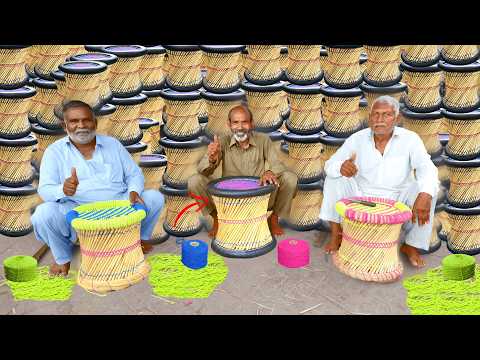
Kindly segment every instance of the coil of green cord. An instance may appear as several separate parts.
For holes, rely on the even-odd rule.
[[[475,257],[463,254],[453,254],[446,257],[442,260],[442,271],[445,279],[450,280],[466,280],[472,278],[475,274]]]
[[[38,274],[37,267],[37,261],[34,257],[28,256],[19,255],[10,257],[4,260],[3,265],[6,279],[13,282],[24,282],[31,281],[37,278]]]

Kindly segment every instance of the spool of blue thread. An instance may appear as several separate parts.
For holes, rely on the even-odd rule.
[[[189,240],[182,242],[182,263],[189,268],[194,269],[198,269],[202,268],[206,266],[208,261],[208,245],[204,241],[198,240]]]

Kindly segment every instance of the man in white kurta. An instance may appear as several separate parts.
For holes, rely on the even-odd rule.
[[[369,127],[351,135],[331,158],[325,164],[326,177],[324,187],[324,196],[319,218],[329,222],[332,230],[330,242],[324,247],[327,254],[338,250],[341,243],[341,217],[335,210],[335,203],[342,198],[353,196],[370,196],[383,197],[403,202],[412,208],[413,215],[412,220],[403,225],[406,232],[405,243],[401,247],[401,251],[407,255],[412,265],[420,267],[425,264],[417,249],[428,249],[431,233],[437,192],[439,188],[438,173],[437,169],[431,160],[420,137],[414,132],[396,126],[398,118],[399,108],[398,101],[388,96],[381,96],[373,103],[369,117]]]

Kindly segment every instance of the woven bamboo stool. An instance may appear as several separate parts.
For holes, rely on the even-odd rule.
[[[476,255],[480,253],[480,206],[466,209],[455,207],[447,203],[445,206],[445,211],[448,215],[450,227],[447,233],[447,247],[450,252],[471,255]]]
[[[54,80],[51,73],[57,69],[59,65],[65,62],[69,55],[70,49],[69,45],[39,45],[37,49],[37,56],[36,61],[34,65],[34,71],[35,75],[41,78],[47,80],[52,81]]]
[[[145,152],[147,150],[147,146],[144,142],[139,142],[131,145],[125,146],[125,148],[130,154],[137,165],[139,165],[141,158],[141,157]]]
[[[155,226],[154,227],[150,240],[146,241],[148,243],[154,245],[160,244],[165,242],[169,239],[170,235],[165,231],[164,227],[164,223],[166,219],[167,210],[168,209],[164,206],[157,222]]]
[[[208,109],[207,102],[203,95],[206,91],[201,89],[200,88],[200,92],[202,96],[200,100],[200,104],[199,108],[198,119],[199,124],[203,127],[201,128],[204,129],[209,120]]]
[[[41,45],[33,45],[28,47],[27,54],[25,58],[25,69],[27,73],[27,75],[31,78],[37,77],[34,71],[34,65],[37,61],[38,55],[38,50],[40,46]]]
[[[230,93],[239,89],[240,85],[240,79],[238,71],[241,59],[241,52],[246,48],[245,45],[200,45],[206,64],[207,73],[203,80],[203,88],[209,92],[218,93]]]
[[[146,144],[147,145],[147,149],[144,154],[151,154],[152,143],[152,134],[156,131],[160,132],[159,131],[159,122],[151,119],[145,118],[139,118],[139,125],[141,130],[143,134],[142,142]]]
[[[446,62],[450,64],[457,65],[465,65],[470,64],[474,62],[479,58],[480,54],[477,45],[444,45],[441,50],[441,58]]]
[[[276,244],[275,238],[271,235],[267,220],[268,204],[270,196],[274,189],[273,185],[260,186],[258,177],[247,176],[239,177],[226,177],[211,181],[206,188],[214,201],[218,216],[218,231],[212,242],[212,249],[219,254],[226,257],[241,258],[249,258],[263,255],[275,248]]]
[[[0,89],[13,89],[21,87],[27,84],[29,78],[27,73],[25,64],[29,50],[29,47],[24,45],[0,45]]]
[[[146,53],[146,48],[139,45],[114,45],[104,47],[103,51],[117,56],[118,60],[110,66],[110,81],[109,83],[111,91],[114,97],[119,98],[128,98],[138,95],[142,90],[142,84],[140,76],[140,68],[143,58]]]
[[[320,63],[320,53],[321,45],[288,45],[288,64],[285,73],[285,77],[288,82],[298,85],[308,85],[317,83],[321,81],[323,77],[323,72]]]
[[[268,133],[277,130],[282,126],[283,120],[280,114],[281,110],[281,97],[284,90],[281,82],[268,85],[258,85],[244,80],[241,85],[242,89],[245,90],[248,106],[252,113],[256,132],[257,131]]]
[[[147,100],[141,105],[140,117],[149,119],[157,121],[161,124],[163,124],[163,109],[165,104],[164,100],[161,95],[163,91],[159,90],[143,90],[142,93],[147,96]]]
[[[480,70],[480,62],[476,62],[466,65],[452,65],[440,60],[439,67],[444,71],[445,79],[445,94],[443,98],[443,106],[446,110],[454,112],[469,112],[476,109],[480,106],[480,99],[478,94]]]
[[[60,94],[62,98],[65,98],[66,90],[66,82],[65,73],[58,69],[54,71],[52,71],[51,75],[57,87],[57,91],[59,95]],[[57,108],[53,109],[57,111]]]
[[[106,104],[99,109],[95,111],[95,113],[97,120],[97,124],[96,133],[101,135],[105,135],[109,136],[110,132],[111,123],[110,118],[117,108],[115,105],[110,104]]]
[[[402,108],[400,111],[403,117],[403,127],[409,130],[413,131],[419,135],[423,142],[427,151],[433,158],[439,155],[443,152],[443,148],[439,140],[439,130],[443,116],[443,114],[439,111],[427,113],[422,113],[410,111],[406,108]]]
[[[34,101],[39,104],[36,110],[36,119],[39,124],[44,127],[52,130],[61,129],[62,125],[61,121],[55,114],[55,109],[59,109],[65,98],[58,92],[56,83],[53,81],[36,78],[33,83],[37,90],[37,94]]]
[[[165,204],[166,212],[165,221],[163,224],[164,230],[170,235],[178,237],[185,237],[192,236],[201,231],[203,226],[200,221],[199,214],[194,206],[185,211],[182,216],[178,220],[176,224],[175,221],[179,213],[186,207],[192,203],[192,200],[187,189],[186,188],[180,189],[170,187],[165,184],[162,184],[160,190],[165,197]]]
[[[323,96],[321,91],[322,87],[320,84],[303,85],[287,84],[284,87],[285,91],[288,95],[288,99],[290,104],[290,115],[285,124],[288,130],[291,132],[302,135],[307,135],[317,133],[321,130],[323,123],[321,107]]]
[[[150,273],[150,268],[143,255],[140,238],[140,223],[146,216],[147,209],[142,205],[136,204],[132,206],[128,200],[113,200],[81,205],[66,214],[67,221],[75,229],[80,243],[81,261],[77,279],[77,284],[89,291],[95,291],[100,293],[124,289],[144,279]]]
[[[403,81],[408,84],[408,91],[405,98],[405,106],[409,109],[415,112],[427,112],[425,113],[436,111],[441,107],[442,102],[440,94],[440,85],[442,73],[441,69],[436,64],[424,67],[415,67],[402,63],[401,67],[403,71]]]
[[[289,159],[288,164],[291,169],[298,177],[298,183],[310,183],[318,181],[322,178],[323,165],[320,159],[323,147],[320,141],[321,134],[303,135],[297,135],[293,133],[283,133],[284,140],[288,143],[288,153]]]
[[[437,168],[438,172],[438,178],[442,186],[448,189],[450,185],[449,175],[450,175],[447,167],[445,161],[445,157],[441,155],[440,156],[432,157],[432,161]],[[437,203],[441,203],[438,200],[437,198]]]
[[[32,157],[32,161],[37,168],[41,167],[40,166],[42,157],[44,152],[49,145],[62,138],[66,136],[65,132],[62,128],[58,129],[51,129],[45,128],[38,124],[32,124],[32,131],[37,139],[38,142],[36,147],[37,151],[33,152]]]
[[[409,207],[402,203],[394,200],[370,197],[354,197],[347,199],[343,199],[337,202],[336,207],[337,212],[342,216],[342,242],[338,251],[333,256],[333,262],[340,271],[350,276],[364,281],[385,282],[391,282],[396,280],[402,275],[403,267],[399,259],[398,250],[399,238],[402,224],[411,219],[412,213]],[[375,208],[352,202],[352,200],[362,200],[376,203]]]
[[[36,94],[36,90],[32,87],[28,86],[24,86],[20,88],[12,90],[0,90],[0,138],[13,139],[23,138],[29,134],[31,130],[30,123],[28,120],[29,111],[32,105],[32,99]]]
[[[329,160],[332,155],[342,146],[346,139],[347,138],[337,138],[329,135],[324,132],[320,132],[320,141],[322,145],[322,149],[320,157],[322,172],[323,173],[325,162]]]
[[[325,86],[321,90],[324,95],[325,105],[322,109],[324,131],[328,134],[335,137],[348,137],[362,128],[359,104],[362,92],[359,88],[343,89],[337,89],[329,86]]]
[[[480,110],[476,110],[466,113],[455,113],[442,109],[442,113],[448,123],[448,130],[449,136],[445,151],[449,157],[460,160],[468,160],[477,158],[480,154]]]
[[[144,189],[146,190],[150,189],[159,190],[162,183],[162,178],[166,168],[167,164],[167,159],[165,155],[157,154],[149,154],[147,155],[142,155],[140,159],[139,165],[143,173],[144,177]]]
[[[321,222],[319,218],[319,214],[323,198],[323,179],[309,184],[297,184],[297,192],[292,201],[292,206],[288,220],[281,220],[281,224],[296,231],[308,231],[316,229],[320,226]]]
[[[363,90],[365,98],[367,99],[368,105],[368,113],[370,113],[372,105],[377,98],[384,95],[388,95],[395,98],[399,103],[407,88],[407,85],[403,83],[397,83],[393,85],[389,86],[384,86],[380,87],[369,85],[368,83],[364,83],[360,85],[360,89]]]
[[[100,90],[101,81],[103,77],[103,73],[107,70],[107,66],[104,62],[90,61],[71,61],[63,63],[58,68],[65,73],[65,80],[64,97],[70,100],[79,100],[86,103],[95,109],[101,108],[103,105]]]
[[[97,61],[106,64],[107,68],[102,74],[100,82],[99,87],[100,96],[102,103],[106,103],[112,99],[113,95],[110,88],[110,83],[111,75],[110,70],[112,65],[118,61],[118,57],[113,54],[97,52],[92,52],[90,53],[82,53],[75,55],[70,58],[70,61]]]
[[[84,45],[69,45],[69,57],[71,57],[81,53],[85,51]]]
[[[205,101],[208,114],[208,121],[204,130],[206,136],[213,140],[214,135],[230,135],[232,134],[228,125],[228,114],[231,109],[241,104],[243,99],[245,98],[245,92],[240,89],[228,94],[217,94],[209,92],[202,92],[201,96]],[[256,120],[254,116],[254,121]]]
[[[163,88],[165,83],[165,75],[163,71],[164,62],[166,51],[164,47],[159,45],[155,46],[146,48],[146,53],[143,58],[139,71],[140,77],[142,84],[144,90],[154,90]]]
[[[277,45],[247,45],[248,54],[246,55],[246,59],[244,77],[249,82],[258,85],[270,85],[279,82],[283,77],[283,72],[280,66],[280,56],[281,46]]]
[[[240,58],[238,70],[239,72],[239,77],[242,82],[245,79],[244,74],[247,69],[248,63],[248,51],[246,47],[241,53]]]
[[[27,186],[13,188],[13,187],[0,186],[0,234],[9,237],[17,237],[24,236],[31,233],[33,229],[30,219],[31,217],[31,209],[34,205],[36,198],[36,189],[31,185],[25,185]]]
[[[326,47],[327,56],[325,56],[325,62],[322,66],[325,72],[325,83],[335,88],[343,89],[354,88],[361,84],[363,80],[362,71],[360,64],[360,57],[363,49],[362,46],[356,45],[330,45]]]
[[[447,197],[448,204],[460,208],[472,208],[480,205],[480,158],[466,161],[455,160],[447,157],[445,161],[450,177],[450,185]]]
[[[160,143],[164,149],[167,157],[168,163],[166,170],[163,177],[163,183],[170,187],[182,189],[187,188],[188,179],[192,176],[197,173],[197,165],[206,152],[206,143],[199,138],[192,140],[179,142],[164,137],[160,139]]]
[[[142,138],[143,134],[139,126],[139,122],[141,105],[147,100],[147,96],[140,93],[141,94],[128,98],[113,98],[110,103],[117,107],[116,111],[109,117],[110,124],[109,135],[116,138],[125,146],[131,145],[139,142]]]
[[[8,139],[0,138],[0,185],[11,187],[22,187],[31,183],[34,175],[31,164],[32,156],[33,146],[37,144],[37,140],[32,134],[19,139]]]
[[[168,56],[168,72],[166,78],[166,84],[168,87],[177,91],[192,91],[197,90],[202,87],[201,65],[202,59],[202,52],[198,45],[164,45]]]
[[[364,48],[368,57],[365,70],[363,74],[364,81],[370,85],[381,87],[394,85],[400,81],[402,77],[399,67],[400,61],[400,46],[375,46],[365,45]]]
[[[412,67],[427,67],[431,66],[435,64],[439,61],[440,57],[440,53],[437,45],[407,45],[404,49],[401,54],[401,58],[404,63]]]
[[[164,128],[164,134],[169,138],[178,141],[186,141],[196,139],[201,133],[201,128],[198,121],[198,117],[201,95],[199,91],[180,92],[170,89],[161,89],[161,95],[164,100],[166,107],[164,114],[165,127]]]

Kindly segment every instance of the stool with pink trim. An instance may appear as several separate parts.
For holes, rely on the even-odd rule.
[[[336,202],[336,210],[342,217],[342,242],[338,251],[333,256],[333,262],[340,271],[354,278],[366,281],[381,282],[391,282],[396,280],[402,275],[403,269],[398,253],[399,238],[402,224],[411,219],[412,213],[408,206],[394,200],[375,197],[349,197]]]

